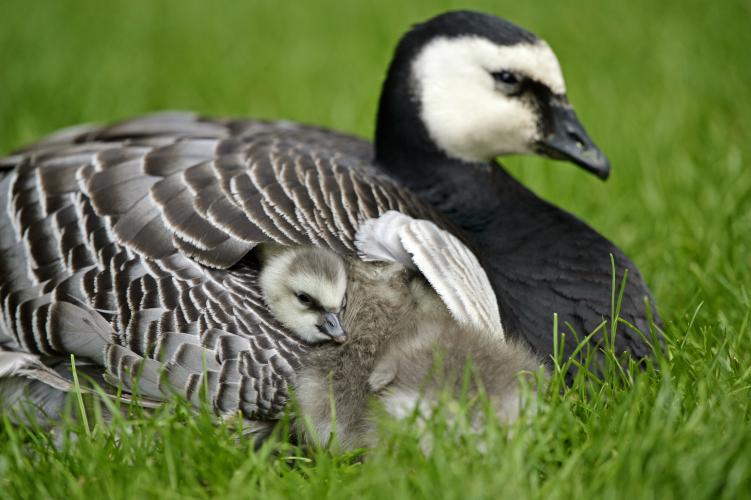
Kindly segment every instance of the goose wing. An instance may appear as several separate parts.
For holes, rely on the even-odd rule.
[[[462,324],[494,335],[504,340],[504,333],[495,294],[484,270],[473,253],[458,238],[429,221],[415,219],[395,211],[390,211],[377,218],[368,221],[361,226],[355,241],[360,257],[365,260],[396,261],[407,267],[418,270],[428,281],[441,298],[456,321]]]
[[[221,413],[241,412],[250,419],[277,418],[288,400],[287,387],[308,348],[287,333],[266,310],[258,288],[256,271],[244,257],[259,242],[320,245],[342,252],[354,252],[354,235],[362,222],[393,209],[418,217],[438,220],[436,213],[370,166],[371,146],[365,141],[315,128],[279,122],[203,119],[188,113],[163,113],[104,127],[79,127],[61,132],[0,161],[0,308],[0,347],[52,357],[72,353],[105,367],[110,381],[132,388],[139,372],[139,392],[146,397],[160,400],[177,391],[196,403],[203,392]]]
[[[60,418],[65,402],[65,394],[73,388],[69,380],[63,377],[43,363],[38,356],[26,353],[4,351],[0,351],[0,398],[4,411],[15,421],[25,422],[31,415],[37,421],[47,418]]]
[[[118,125],[89,134],[86,142],[105,143],[120,141],[120,146],[102,152],[89,166],[78,173],[79,183],[97,214],[117,218],[111,229],[117,241],[148,259],[162,259],[177,252],[207,267],[226,269],[235,264],[259,242],[269,241],[289,245],[309,244],[328,247],[341,252],[353,251],[354,234],[361,222],[390,209],[427,217],[436,216],[406,190],[370,166],[370,146],[366,142],[328,131],[293,124],[241,121],[209,122],[169,113]],[[139,139],[133,136],[138,133],[145,134]]]

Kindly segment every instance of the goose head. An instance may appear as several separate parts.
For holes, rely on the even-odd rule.
[[[565,83],[558,60],[548,44],[531,33],[507,21],[487,14],[465,11],[456,11],[443,14],[417,25],[402,38],[397,47],[383,87],[376,130],[376,156],[384,164],[403,164],[417,157],[429,160],[447,158],[470,164],[487,163],[500,156],[511,154],[533,154],[572,162],[604,179],[609,175],[609,162],[588,135],[567,98]]]
[[[263,298],[274,317],[299,339],[312,344],[332,340],[339,343],[344,342],[347,337],[340,320],[340,314],[345,304],[347,277],[343,261],[339,256],[328,250],[314,247],[284,247],[272,245],[264,245],[258,250],[262,266],[259,278],[259,282]]]

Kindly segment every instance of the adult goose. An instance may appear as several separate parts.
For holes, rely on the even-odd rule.
[[[224,412],[239,408],[248,418],[274,418],[287,402],[287,384],[310,347],[291,336],[269,315],[257,288],[257,272],[247,255],[260,241],[287,245],[310,244],[345,253],[355,251],[354,236],[362,223],[389,210],[432,221],[462,238],[476,250],[496,292],[506,330],[524,339],[544,358],[552,353],[552,313],[585,333],[610,314],[610,254],[615,254],[619,269],[632,269],[621,315],[646,331],[642,299],[650,294],[631,262],[613,245],[582,222],[531,194],[490,160],[507,153],[534,153],[571,160],[605,178],[609,165],[582,129],[566,99],[560,68],[550,48],[532,34],[504,20],[473,12],[450,12],[415,27],[400,41],[384,84],[378,115],[375,147],[363,140],[319,128],[283,122],[203,118],[187,113],[162,113],[103,127],[85,126],[64,130],[0,161],[0,301],[2,308],[0,343],[4,349],[54,359],[71,353],[98,366],[105,365],[111,378],[123,380],[125,371],[167,369],[169,381],[191,394],[206,381],[216,407]],[[620,331],[615,346],[641,357],[648,346],[632,331]],[[37,365],[13,360],[0,367],[0,375],[25,375]],[[113,346],[104,353],[97,338]]]

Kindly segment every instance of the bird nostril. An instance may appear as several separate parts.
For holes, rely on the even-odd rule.
[[[573,131],[568,131],[567,134],[569,137],[575,144],[578,149],[582,150],[586,149],[586,144],[582,137],[577,133]]]

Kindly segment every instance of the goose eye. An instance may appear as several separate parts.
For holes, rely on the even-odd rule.
[[[502,89],[508,93],[513,93],[518,91],[521,84],[521,80],[518,76],[511,72],[507,70],[502,70],[495,72],[490,72],[493,78],[502,88]]]
[[[297,293],[296,296],[300,303],[307,306],[307,305],[311,305],[313,301],[311,297],[308,294],[304,293]]]

